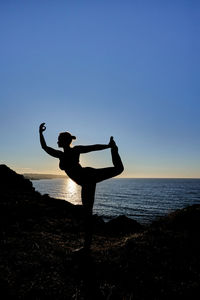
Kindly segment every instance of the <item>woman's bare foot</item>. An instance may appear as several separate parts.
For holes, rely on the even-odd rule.
[[[109,144],[112,149],[115,149],[113,148],[117,149],[118,149],[118,148],[113,138],[113,135],[112,137],[111,135]]]

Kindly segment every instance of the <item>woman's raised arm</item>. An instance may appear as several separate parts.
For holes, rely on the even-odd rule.
[[[41,123],[39,127],[40,141],[42,149],[50,155],[54,157],[58,158],[62,155],[62,151],[56,150],[52,148],[47,146],[44,137],[43,133],[46,129],[45,123]]]

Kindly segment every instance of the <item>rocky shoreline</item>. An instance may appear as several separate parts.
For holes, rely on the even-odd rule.
[[[200,295],[200,243],[199,239],[200,217],[200,205],[194,205],[175,212],[154,222],[148,226],[143,226],[137,222],[122,216],[106,223],[98,216],[94,216],[94,236],[92,249],[90,254],[84,255],[77,254],[74,250],[83,244],[83,215],[81,206],[75,206],[65,201],[54,199],[46,195],[42,195],[34,190],[31,182],[4,165],[0,165],[1,192],[0,203],[0,244],[0,282],[1,294],[5,295],[4,299],[118,299],[168,299],[172,297],[179,299],[198,299]]]

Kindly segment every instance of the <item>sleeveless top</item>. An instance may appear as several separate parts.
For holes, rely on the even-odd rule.
[[[81,185],[84,179],[83,169],[79,162],[80,153],[75,147],[73,148],[69,148],[69,150],[61,155],[59,159],[60,159],[59,166],[61,170],[64,170],[69,177],[78,184]]]
[[[69,148],[69,150],[61,155],[60,158],[59,168],[67,173],[75,167],[77,167],[82,168],[79,162],[79,159],[80,155],[79,151],[77,151],[75,147],[73,148]]]

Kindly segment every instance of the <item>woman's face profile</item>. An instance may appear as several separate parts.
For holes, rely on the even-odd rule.
[[[72,140],[71,138],[64,136],[66,137],[59,136],[58,139],[58,143],[57,141],[58,147],[62,147],[69,146],[71,144]]]

